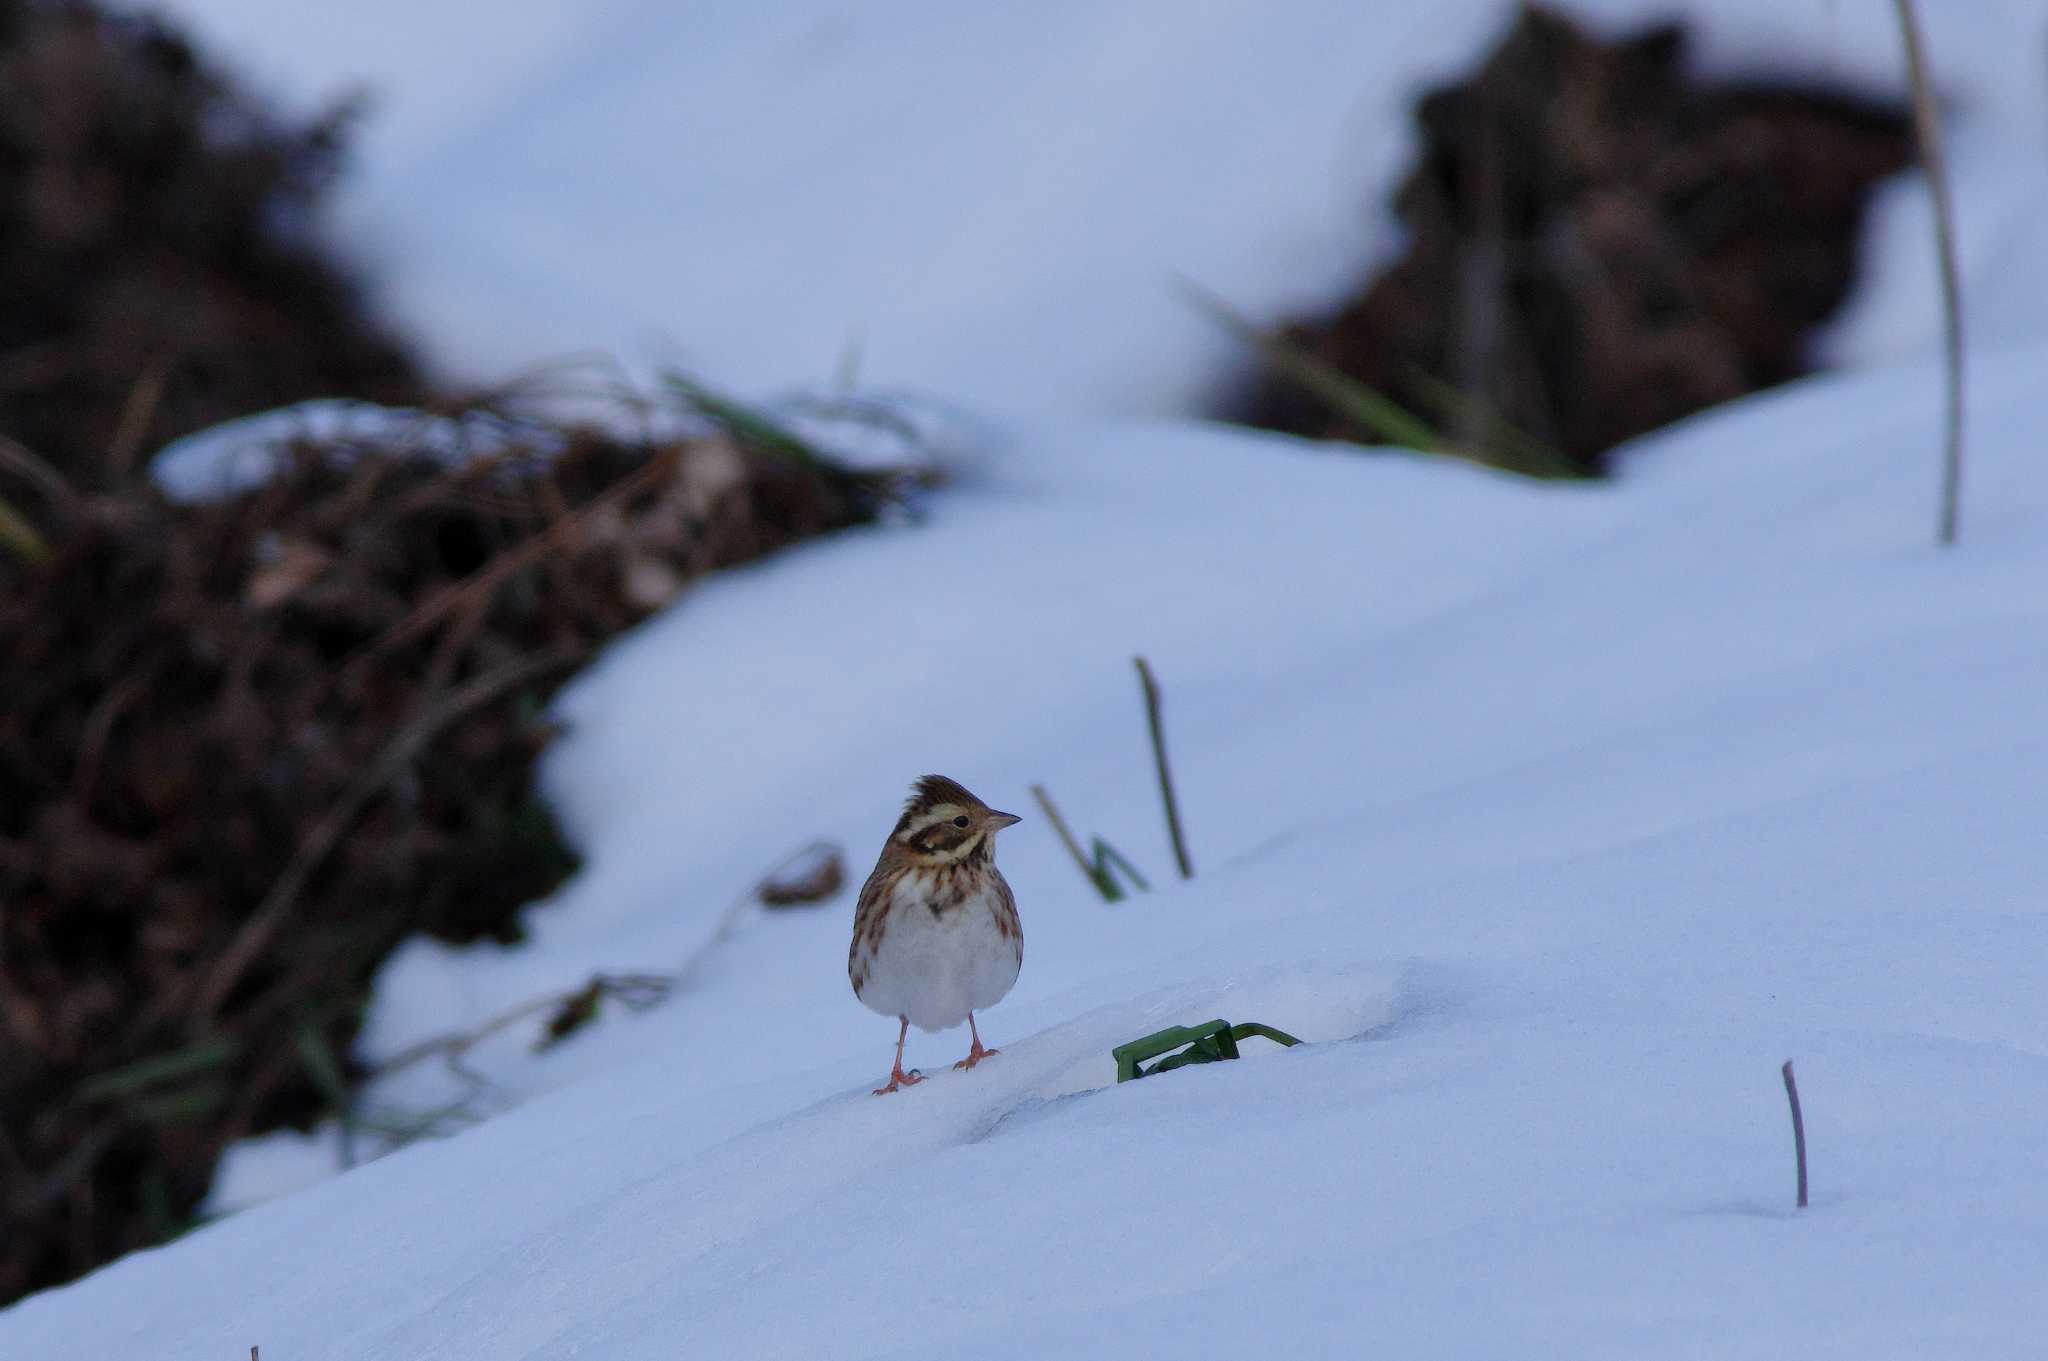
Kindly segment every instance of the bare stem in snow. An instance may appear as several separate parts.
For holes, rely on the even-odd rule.
[[[1808,1183],[1806,1149],[1801,1106],[1794,1076],[1792,1061],[1788,1059],[1782,1066],[1781,1072],[1790,1108],[1794,1135],[1797,1176],[1797,1207],[1803,1209],[1808,1206]]]
[[[1155,763],[1171,839],[1181,878],[1192,878],[1192,865],[1185,843],[1165,748],[1160,713],[1160,689],[1145,657],[1139,656],[1134,659],[1142,684]]]
[[[1030,788],[1033,796],[1077,866],[1096,888],[1106,902],[1115,902],[1123,897],[1122,891],[1102,867],[1090,861],[1042,784],[1033,784]]]
[[[1942,292],[1948,396],[1942,488],[1938,538],[1943,547],[1953,545],[1957,540],[1963,451],[1963,339],[1952,198],[1940,136],[1940,119],[1913,0],[1894,0],[1905,50],[1913,99],[1918,147],[1933,203]]]

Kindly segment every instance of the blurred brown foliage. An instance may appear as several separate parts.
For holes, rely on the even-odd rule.
[[[0,474],[0,489],[35,507],[56,555],[46,566],[0,556],[0,918],[0,1302],[70,1276],[188,1223],[229,1140],[313,1118],[346,1102],[349,1048],[373,969],[400,940],[421,930],[451,941],[516,936],[518,909],[551,890],[576,863],[531,788],[533,763],[551,736],[542,711],[554,687],[599,644],[667,602],[697,576],[873,515],[885,482],[718,434],[653,446],[569,428],[545,452],[516,447],[454,466],[417,453],[309,448],[267,485],[223,501],[179,506],[145,491],[77,497]]]
[[[163,23],[68,0],[0,0],[0,500],[36,538],[0,552],[0,1281],[0,1304],[189,1227],[228,1142],[349,1108],[357,1076],[347,1057],[374,970],[400,940],[421,931],[452,941],[516,938],[519,912],[576,865],[531,786],[549,695],[597,646],[667,602],[699,575],[873,516],[891,480],[846,472],[765,425],[665,442],[531,421],[505,423],[522,437],[459,463],[423,452],[395,421],[369,443],[300,443],[277,476],[258,489],[205,504],[170,503],[143,476],[148,458],[174,436],[312,396],[433,405],[402,345],[370,317],[314,229],[318,200],[339,167],[348,111],[289,127],[211,70]]]
[[[185,41],[156,19],[116,13],[76,0],[0,0],[0,429],[36,451],[82,489],[121,485],[138,471],[141,457],[174,437],[242,414],[317,395],[405,402],[419,395],[419,379],[403,345],[366,315],[349,280],[315,236],[315,207],[340,167],[350,105],[299,128],[273,116],[201,61]]]
[[[1703,408],[1806,372],[1809,334],[1845,300],[1855,274],[1857,237],[1871,186],[1912,163],[1911,125],[1904,110],[1808,86],[1697,82],[1684,71],[1685,31],[1668,24],[1621,43],[1600,42],[1557,14],[1529,7],[1470,79],[1424,97],[1417,112],[1423,158],[1398,191],[1395,209],[1409,233],[1405,254],[1331,318],[1286,327],[1282,339],[1431,420],[1457,444],[1485,447],[1488,424],[1503,421],[1562,454],[1579,472],[1597,473],[1614,445]],[[1240,414],[1254,423],[1316,437],[1371,438],[1289,379],[1264,378]]]

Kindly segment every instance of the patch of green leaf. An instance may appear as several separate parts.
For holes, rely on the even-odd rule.
[[[87,1080],[74,1089],[73,1099],[82,1102],[101,1101],[132,1096],[160,1086],[222,1069],[240,1054],[240,1043],[234,1036],[224,1036],[179,1050],[137,1061]]]
[[[684,374],[669,371],[662,376],[662,384],[689,408],[723,430],[736,441],[783,455],[813,468],[832,468],[836,466],[808,442],[764,411],[714,391]]]
[[[50,561],[53,556],[48,544],[28,520],[7,501],[0,497],[0,546],[33,565],[40,566]]]
[[[1427,419],[1280,335],[1258,328],[1217,296],[1184,279],[1180,285],[1191,303],[1265,360],[1275,371],[1324,403],[1334,414],[1387,444],[1539,478],[1571,478],[1585,475],[1561,453],[1510,423],[1484,399],[1417,368],[1410,377],[1450,426],[1479,430],[1482,442],[1470,446],[1451,440]]]

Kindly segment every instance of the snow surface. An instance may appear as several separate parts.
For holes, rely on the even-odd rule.
[[[894,1036],[843,984],[850,907],[744,915],[670,1003],[635,1018],[612,1014],[543,1060],[507,1048],[476,1060],[525,1105],[452,1140],[416,1146],[0,1314],[0,1355],[43,1359],[277,1357],[1408,1355],[2015,1357],[2038,1354],[2048,1210],[2041,779],[2048,768],[2048,489],[2037,472],[2041,348],[1981,362],[1966,546],[1944,555],[1928,543],[1936,377],[1927,365],[1815,382],[1725,409],[1645,443],[1616,486],[1543,487],[1452,465],[1168,423],[1039,430],[948,498],[925,526],[841,535],[716,580],[612,650],[560,703],[575,733],[549,761],[547,785],[594,857],[518,951],[407,950],[384,981],[371,1052],[604,967],[672,966],[716,931],[726,904],[791,843],[830,834],[865,866],[911,776],[941,768],[1011,808],[1042,778],[1082,829],[1108,834],[1161,884],[1118,907],[1098,902],[1036,817],[1004,839],[1028,940],[1019,989],[983,1023],[1004,1054],[968,1075],[946,1071],[964,1036],[912,1036],[929,1083],[876,1100]],[[1311,1043],[1114,1087],[1110,1048],[1162,1024],[1261,1019]],[[1158,669],[1198,877],[1171,882],[1128,654],[1142,647]],[[1814,1207],[1795,1213],[1779,1060],[1798,1059],[1814,1166]]]
[[[561,439],[553,427],[477,410],[449,416],[349,399],[316,399],[232,420],[192,433],[165,446],[151,462],[151,475],[158,486],[179,499],[206,499],[245,490],[268,480],[296,444],[317,443],[333,453],[359,448],[415,452],[423,456],[457,462],[520,449],[543,459],[561,450]]]
[[[1408,110],[1418,89],[1463,72],[1512,13],[1506,0],[1363,5],[1356,0],[1188,5],[1177,0],[979,5],[913,0],[880,7],[853,0],[595,0],[499,4],[487,24],[456,0],[367,0],[327,7],[256,0],[169,0],[168,6],[259,82],[311,106],[366,82],[377,99],[343,192],[340,240],[370,262],[388,308],[462,377],[492,383],[544,356],[601,350],[636,368],[683,363],[718,385],[757,396],[829,376],[851,358],[865,382],[931,391],[998,415],[1186,416],[1212,409],[1218,380],[1245,362],[1239,346],[1179,296],[1174,276],[1192,278],[1261,322],[1328,307],[1400,243],[1382,205],[1414,151]],[[1982,335],[2048,335],[2047,0],[1947,0],[1918,6],[1950,112],[1966,290]],[[1573,0],[1568,11],[1615,31],[1688,10],[1697,15],[1695,57],[1707,72],[1781,71],[1900,94],[1904,67],[1892,6],[1875,0]],[[1876,283],[1823,349],[1834,362],[1878,362],[1929,349],[1937,335],[1923,199],[1905,186],[1881,200]]]
[[[1187,272],[1264,317],[1322,296],[1386,240],[1370,212],[1406,147],[1396,113],[1416,79],[1462,66],[1501,12],[1490,4],[1244,8],[861,6],[526,6],[483,33],[460,7],[368,4],[353,16],[191,0],[301,83],[356,69],[400,77],[350,219],[452,361],[482,369],[673,327],[714,379],[776,388],[827,372],[857,331],[864,377],[920,384],[1004,418],[921,523],[843,534],[710,581],[618,645],[563,695],[545,789],[591,860],[510,949],[408,945],[386,967],[362,1048],[373,1061],[604,970],[684,972],[666,1005],[601,1020],[544,1057],[521,1026],[466,1057],[489,1081],[480,1126],[331,1177],[338,1138],[280,1136],[237,1152],[214,1193],[223,1208],[325,1178],[0,1314],[4,1361],[429,1358],[808,1356],[2018,1357],[2039,1355],[2048,1265],[2047,905],[2048,484],[2038,472],[2048,347],[2038,323],[2042,4],[1924,5],[1939,68],[1955,79],[1964,238],[1994,332],[1975,361],[1963,547],[1931,547],[1938,384],[1921,238],[1880,229],[1871,288],[1831,343],[1864,368],[1735,404],[1641,442],[1611,486],[1534,485],[1463,466],[1144,418],[1184,407],[1226,345],[1171,301],[1166,272]],[[959,1075],[965,1032],[910,1039],[932,1082],[877,1100],[895,1036],[843,983],[852,903],[774,913],[733,907],[768,866],[817,835],[841,841],[857,883],[913,777],[937,769],[1029,819],[1002,842],[1028,945],[1018,989],[983,1021],[1001,1056]],[[1724,69],[1805,62],[1881,86],[1897,79],[1887,6],[1745,1],[1713,6],[1702,59]],[[1109,1049],[1157,1027],[1218,1017],[1267,1021],[1310,1043],[1115,1087]],[[1106,907],[1068,863],[1026,792],[1042,779],[1083,834],[1103,833],[1151,874],[1158,891]],[[1155,665],[1198,877],[1173,882],[1130,655]],[[1779,1062],[1798,1061],[1815,1201],[1797,1213]],[[429,1112],[463,1087],[432,1063],[381,1084],[380,1106]]]

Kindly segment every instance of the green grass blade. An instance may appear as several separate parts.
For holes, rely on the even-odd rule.
[[[30,563],[39,566],[51,561],[52,553],[47,543],[29,522],[4,499],[0,499],[0,545]]]
[[[1367,430],[1386,443],[1432,453],[1454,452],[1428,423],[1389,398],[1276,335],[1258,328],[1219,298],[1186,279],[1180,285],[1193,304],[1262,357],[1287,378],[1314,394],[1340,415]]]
[[[241,1044],[230,1035],[181,1050],[142,1060],[87,1080],[74,1090],[73,1100],[87,1102],[127,1096],[166,1082],[223,1067],[238,1055]]]
[[[1148,882],[1129,860],[1099,836],[1092,839],[1091,847],[1098,872],[1109,882],[1114,883],[1112,867],[1120,868],[1140,891],[1149,892],[1150,886]]]
[[[1532,476],[1558,478],[1583,478],[1586,474],[1555,447],[1518,428],[1482,396],[1464,390],[1417,365],[1409,365],[1408,378],[1447,422],[1460,425],[1470,418],[1483,430],[1487,446],[1482,452],[1488,463]]]
[[[341,1068],[324,1037],[311,1021],[302,1021],[294,1032],[294,1047],[309,1078],[333,1108],[344,1110],[350,1101],[349,1089]]]
[[[174,1126],[196,1123],[209,1117],[226,1106],[232,1094],[225,1079],[209,1077],[191,1085],[160,1094],[140,1095],[133,1100],[133,1113],[147,1123],[162,1126]]]
[[[683,374],[670,372],[662,376],[662,383],[694,410],[724,430],[736,440],[783,454],[807,465],[824,466],[830,463],[816,449],[781,423],[757,409],[715,392]]]

